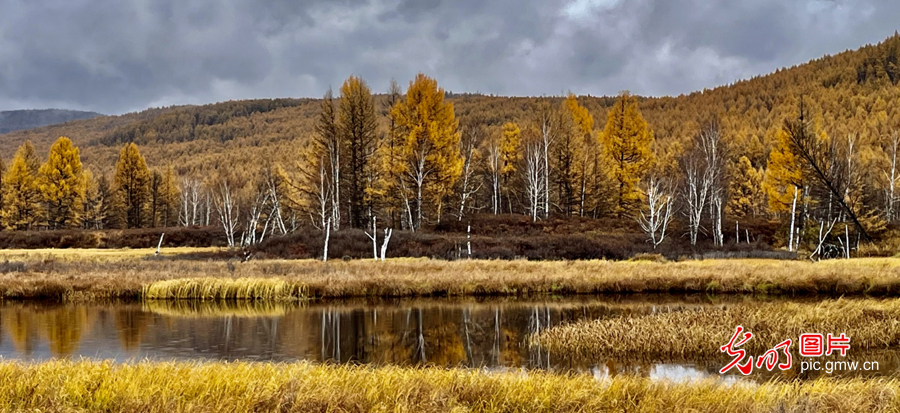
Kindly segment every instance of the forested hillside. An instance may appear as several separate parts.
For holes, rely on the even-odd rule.
[[[0,148],[6,171],[3,199],[7,228],[30,228],[35,225],[148,226],[204,223],[219,225],[237,237],[229,243],[256,243],[266,234],[283,233],[302,226],[371,228],[373,222],[408,231],[434,227],[442,220],[468,221],[476,214],[521,214],[537,220],[578,216],[615,218],[621,227],[641,223],[651,245],[674,242],[734,242],[734,222],[769,220],[780,229],[779,241],[792,250],[801,245],[812,248],[839,240],[879,238],[897,217],[897,170],[900,36],[896,34],[880,44],[825,57],[767,75],[683,96],[652,98],[630,96],[506,97],[445,93],[436,80],[421,75],[403,87],[395,84],[390,91],[372,91],[363,79],[352,78],[325,99],[290,99],[234,101],[209,105],[153,109],[139,113],[81,121],[0,135]],[[11,159],[15,149],[30,139],[41,158],[59,136],[69,136],[90,176],[82,184],[104,207],[88,219],[84,209],[65,221],[51,215],[46,195],[34,194],[36,218],[14,220],[9,206],[21,195],[8,188],[28,168],[35,183],[43,179],[38,168],[19,166]],[[21,165],[38,162],[20,149]],[[91,196],[75,194],[83,198],[77,207],[85,209]],[[680,229],[663,235],[670,222]],[[136,182],[123,181],[139,169]]]
[[[0,134],[16,131],[31,129],[43,126],[68,122],[77,120],[90,119],[103,115],[93,112],[53,109],[44,109],[42,110],[22,110],[0,111]]]

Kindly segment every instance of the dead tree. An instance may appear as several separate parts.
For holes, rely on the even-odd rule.
[[[845,164],[842,160],[841,152],[836,139],[828,140],[813,131],[801,98],[800,105],[800,113],[797,119],[786,119],[783,124],[782,131],[788,139],[791,151],[798,157],[804,170],[804,176],[809,176],[815,183],[819,192],[823,192],[823,199],[827,196],[832,202],[836,203],[852,222],[859,233],[867,242],[872,240],[859,220],[857,212],[850,207],[848,197],[849,186],[851,181],[850,172],[844,168],[850,168],[850,164]]]

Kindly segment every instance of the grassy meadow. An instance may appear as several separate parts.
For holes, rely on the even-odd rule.
[[[162,257],[155,257],[152,250],[0,250],[0,298],[11,299],[91,300],[124,298],[129,299],[255,299],[294,300],[310,298],[451,296],[516,296],[534,294],[599,294],[678,293],[780,295],[847,295],[900,296],[900,259],[872,258],[818,262],[763,260],[715,260],[672,262],[635,261],[526,261],[394,259],[383,262],[371,260],[332,261],[302,260],[252,260],[248,262],[188,259],[197,249],[167,250]]]
[[[900,410],[900,382],[893,379],[825,379],[809,382],[740,383],[728,385],[712,381],[701,381],[684,383],[658,382],[636,377],[619,377],[597,380],[588,375],[562,375],[539,372],[491,372],[458,369],[340,366],[332,365],[210,362],[204,363],[173,362],[122,364],[86,361],[51,361],[38,364],[0,362],[0,411],[200,412],[219,411],[247,412],[508,412],[613,411],[646,412],[672,411],[675,406],[681,411],[754,412],[802,412],[825,411],[860,412],[890,412]]]
[[[900,259],[859,259],[815,263],[766,260],[718,260],[675,262],[554,261],[544,262],[512,261],[397,259],[380,262],[365,260],[319,262],[315,260],[228,262],[177,259],[193,249],[179,251],[167,251],[164,257],[153,257],[153,250],[4,250],[0,254],[0,296],[8,298],[60,298],[64,299],[135,298],[149,294],[148,298],[197,298],[210,297],[283,299],[314,297],[513,295],[544,293],[569,294],[607,293],[656,293],[661,292],[731,294],[864,294],[886,296],[900,295]]]

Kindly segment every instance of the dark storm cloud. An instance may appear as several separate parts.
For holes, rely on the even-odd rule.
[[[680,94],[729,82],[881,40],[897,29],[900,3],[892,0],[763,0],[739,2],[720,0],[274,0],[41,0],[1,0],[0,5],[0,109],[49,106],[120,113],[152,106],[260,97],[319,96],[330,86],[336,87],[350,74],[360,75],[381,92],[392,77],[404,84],[420,70],[434,77],[448,90],[517,95],[559,94],[569,91],[581,94],[613,94],[625,89],[644,95]]]

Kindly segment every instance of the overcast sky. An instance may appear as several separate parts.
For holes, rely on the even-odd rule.
[[[418,71],[436,78],[446,90],[507,95],[613,94],[626,89],[641,95],[675,95],[728,83],[884,39],[900,26],[900,0],[885,0],[327,0],[0,0],[0,110],[49,107],[90,110],[114,114],[173,104],[199,104],[234,99],[274,97],[320,97],[331,84],[336,89],[349,74],[361,75],[377,93],[386,90],[392,77],[405,87]]]

